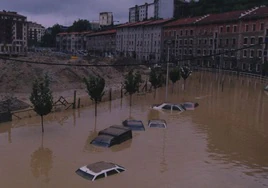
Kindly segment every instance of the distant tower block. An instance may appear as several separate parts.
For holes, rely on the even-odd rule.
[[[101,12],[99,18],[100,27],[101,26],[108,26],[113,24],[113,13],[111,12]]]

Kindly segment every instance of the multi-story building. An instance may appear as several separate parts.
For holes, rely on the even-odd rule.
[[[45,27],[44,27],[40,24],[33,22],[28,22],[28,43],[29,47],[31,45],[36,45],[41,42],[41,40],[45,33]]]
[[[0,11],[0,52],[1,54],[20,55],[26,55],[27,51],[27,18],[24,16],[17,14],[17,12],[4,11]]]
[[[104,31],[94,32],[87,34],[86,38],[87,42],[87,50],[91,53],[103,55],[113,55],[115,54],[116,46],[116,30],[112,29],[114,30],[108,30]]]
[[[174,5],[174,0],[155,0],[154,3],[155,8],[153,9],[155,10],[154,15],[155,18],[158,19],[162,18],[163,19],[169,19],[174,17],[174,13],[175,9]]]
[[[213,14],[192,18],[188,18],[180,19],[165,25],[164,28],[163,57],[167,57],[167,53],[169,48],[169,58],[175,61],[184,63],[189,62],[193,63],[199,66],[208,67],[257,72],[261,72],[261,67],[264,61],[267,61],[267,51],[264,44],[262,44],[267,34],[266,30],[268,27],[268,7],[257,7],[246,11],[236,11],[217,14]]]
[[[86,39],[87,34],[91,33],[91,31],[87,31],[89,32],[80,32],[63,33],[59,33],[56,37],[56,46],[57,50],[65,52],[75,53],[80,50],[86,50]]]
[[[99,16],[99,22],[100,26],[109,26],[113,24],[113,13],[111,12],[101,12]]]
[[[146,3],[143,5],[137,5],[133,7],[129,8],[129,22],[133,23],[134,22],[143,21],[148,19],[153,18],[155,17],[154,12],[155,14],[155,10],[154,9],[155,7],[154,3],[149,3],[151,4]]]
[[[119,26],[115,29],[117,30],[116,35],[116,49],[117,53],[126,56],[130,56],[135,58],[139,60],[151,61],[155,61],[155,62],[160,60],[161,53],[162,33],[162,26],[169,21],[169,18],[164,20],[149,20],[141,22],[134,23],[130,23]]]

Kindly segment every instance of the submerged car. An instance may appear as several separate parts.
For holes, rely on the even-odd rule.
[[[153,109],[160,110],[165,110],[178,111],[182,112],[186,110],[184,106],[180,104],[164,103],[160,104],[156,104],[152,106]]]
[[[159,119],[151,119],[153,120],[149,120],[148,123],[148,127],[161,128],[166,128],[167,126],[167,124],[165,120]]]
[[[129,128],[124,127],[122,126],[118,126],[114,125],[99,132],[97,137],[92,140],[91,143],[92,144],[96,146],[106,147],[110,147],[117,144],[121,144],[121,143],[130,139],[132,139],[132,130]]]
[[[94,181],[98,179],[107,177],[111,175],[117,174],[122,172],[125,171],[125,168],[119,165],[113,163],[101,161],[102,162],[98,162],[84,166],[76,170],[76,174],[88,180]]]
[[[136,120],[128,119],[122,122],[122,123],[124,127],[127,127],[131,129],[131,130],[138,131],[145,131],[145,128],[143,122],[140,120]]]
[[[266,91],[268,91],[268,85],[263,89]]]
[[[193,110],[200,105],[198,103],[190,102],[186,102],[182,104],[186,110]]]

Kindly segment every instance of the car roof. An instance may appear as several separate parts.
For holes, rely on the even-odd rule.
[[[102,141],[107,142],[113,139],[115,137],[108,135],[98,135],[98,136],[93,139],[93,140],[98,141]]]
[[[163,103],[159,105],[175,105],[180,106],[182,104],[169,103]]]
[[[122,129],[110,127],[108,128],[107,128],[101,131],[99,131],[99,134],[102,134],[100,135],[105,134],[105,135],[108,134],[106,135],[118,136],[129,131],[132,131],[129,129]]]
[[[128,123],[126,124],[131,123],[136,123],[135,126],[144,126],[142,121],[140,120],[126,119],[128,120],[123,121],[123,123]]]
[[[99,162],[93,163],[86,166],[89,170],[97,174],[98,173],[102,172],[103,171],[117,167],[119,167],[116,164],[108,162],[101,161]]]
[[[150,122],[148,123],[162,123],[166,124],[166,121],[162,119],[152,119],[148,121]]]

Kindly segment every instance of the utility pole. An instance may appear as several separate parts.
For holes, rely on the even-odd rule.
[[[168,40],[167,43],[168,47],[167,58],[167,65],[166,80],[166,93],[165,100],[167,103],[168,95],[168,86],[169,72],[169,52],[170,48],[171,40]]]

